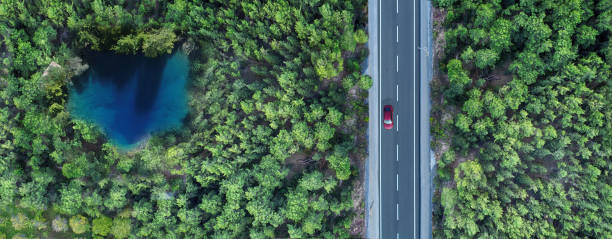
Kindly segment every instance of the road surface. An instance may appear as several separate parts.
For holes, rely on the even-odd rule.
[[[420,2],[416,0],[409,1],[403,0],[379,0],[378,11],[378,54],[379,64],[378,69],[379,109],[386,105],[392,105],[394,109],[394,129],[386,130],[379,124],[379,155],[380,225],[380,238],[420,238],[420,134],[420,77],[419,66],[420,56],[416,46],[420,40],[419,14]]]

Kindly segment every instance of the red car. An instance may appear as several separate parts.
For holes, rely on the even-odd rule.
[[[384,119],[383,124],[385,129],[392,129],[393,127],[393,109],[391,105],[385,105],[383,109],[384,113]]]

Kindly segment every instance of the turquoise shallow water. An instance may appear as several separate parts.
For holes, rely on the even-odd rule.
[[[131,148],[151,133],[158,132],[180,127],[187,112],[187,98],[186,86],[188,78],[189,64],[187,56],[178,51],[171,55],[155,58],[149,58],[142,56],[129,56],[106,53],[87,53],[85,59],[91,68],[75,80],[75,86],[71,89],[68,106],[69,111],[78,118],[90,121],[100,126],[113,143],[122,148]]]

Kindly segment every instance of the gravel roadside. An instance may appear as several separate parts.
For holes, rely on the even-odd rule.
[[[431,108],[430,88],[430,84],[433,74],[433,49],[432,12],[431,0],[421,0],[420,9],[420,38],[419,42],[421,70],[420,81],[421,81],[420,94],[420,101],[421,105],[420,110],[420,143],[420,169],[421,195],[420,204],[421,209],[420,222],[420,238],[424,239],[428,239],[432,238],[432,209],[433,181],[435,162],[430,147],[431,138],[429,121]]]
[[[365,165],[366,169],[365,180],[365,197],[366,213],[365,217],[366,233],[366,238],[378,238],[380,229],[379,218],[380,213],[379,190],[379,172],[380,172],[378,159],[379,151],[379,145],[375,142],[378,138],[378,132],[380,123],[379,112],[379,96],[378,61],[379,63],[378,54],[378,0],[368,0],[368,24],[367,28],[369,39],[367,46],[369,51],[369,55],[367,59],[365,74],[372,76],[373,84],[369,91],[368,99],[369,107],[369,117],[367,134],[368,136],[368,157]]]

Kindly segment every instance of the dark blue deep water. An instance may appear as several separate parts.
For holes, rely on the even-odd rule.
[[[142,139],[152,133],[180,127],[187,112],[187,98],[186,86],[189,69],[189,62],[187,56],[177,50],[174,54],[156,58],[149,58],[142,56],[117,55],[109,53],[86,53],[85,59],[91,68],[74,81],[76,85],[71,89],[68,107],[71,113],[78,118],[90,121],[100,126],[113,143],[121,148],[130,148],[136,145]]]

